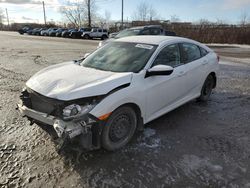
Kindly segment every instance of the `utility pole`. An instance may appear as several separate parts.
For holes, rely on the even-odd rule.
[[[122,9],[121,22],[121,28],[123,29],[124,22],[123,24],[124,21],[123,19],[124,13],[124,0],[122,0]]]
[[[45,5],[44,1],[42,2],[43,6],[43,10],[44,18],[44,23],[46,27],[46,18]]]
[[[7,8],[5,9],[6,11],[6,15],[8,24],[8,28],[10,28],[9,17]]]
[[[91,6],[90,2],[91,4],[90,0],[87,1],[88,11],[88,27],[91,28]]]

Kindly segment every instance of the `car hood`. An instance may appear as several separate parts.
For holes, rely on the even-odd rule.
[[[65,63],[54,65],[46,68],[40,71],[33,76],[27,81],[26,86],[31,89],[40,94],[47,97],[67,101],[87,97],[102,95],[104,95],[108,93],[114,89],[122,85],[130,83],[132,78],[132,73],[119,73],[97,70],[98,69],[87,68],[74,63],[73,61]]]
[[[105,39],[104,44],[110,43],[108,42],[112,42],[116,39],[115,38],[111,38],[106,40]]]

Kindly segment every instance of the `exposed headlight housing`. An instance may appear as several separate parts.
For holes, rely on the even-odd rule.
[[[66,120],[74,119],[83,117],[84,116],[90,112],[95,106],[97,104],[89,104],[81,105],[73,104],[68,106],[63,109],[63,118]]]

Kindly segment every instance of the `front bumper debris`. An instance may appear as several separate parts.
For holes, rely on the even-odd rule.
[[[53,125],[56,118],[53,116],[46,114],[47,113],[38,112],[27,107],[21,104],[17,104],[17,108],[23,116],[26,116],[33,119],[38,121],[49,125]]]
[[[38,124],[40,123],[53,127],[53,128],[56,133],[58,137],[57,139],[57,143],[60,143],[59,146],[65,147],[66,143],[68,145],[71,143],[77,143],[81,145],[84,149],[88,150],[99,149],[101,144],[100,143],[101,127],[103,126],[100,126],[101,122],[93,122],[90,124],[86,124],[85,121],[64,121],[54,116],[31,109],[21,103],[22,104],[17,104],[17,108],[23,117],[27,117],[32,123],[34,122]],[[58,149],[61,150],[61,148]]]

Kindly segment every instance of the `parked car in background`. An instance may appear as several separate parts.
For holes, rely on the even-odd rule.
[[[49,33],[54,30],[57,30],[57,28],[49,28],[49,29],[41,31],[41,35],[44,36],[49,36]]]
[[[85,149],[90,150],[97,149],[101,147],[111,151],[116,150],[126,145],[131,139],[137,130],[143,130],[144,125],[161,116],[194,99],[198,99],[201,101],[207,101],[216,85],[216,79],[219,67],[219,58],[210,48],[198,42],[180,37],[158,36],[135,36],[121,38],[114,41],[97,50],[82,60],[54,65],[46,68],[37,73],[27,81],[26,86],[20,97],[21,101],[17,106],[23,117],[27,117],[32,123],[45,126],[50,127],[51,133],[57,134],[57,138],[62,147],[67,143],[77,142]]]
[[[110,33],[109,36],[109,38],[114,38],[120,33],[118,32],[113,32],[115,33]]]
[[[32,35],[35,35],[40,36],[41,35],[41,31],[45,30],[47,30],[43,28],[39,28],[37,29],[32,31]]]
[[[75,31],[71,31],[69,35],[69,37],[74,38],[81,38],[83,33],[90,32],[91,30],[91,28],[80,28],[79,30]]]
[[[32,35],[34,31],[35,33],[37,31],[41,28],[35,28],[26,32],[28,35]]]
[[[161,25],[151,25],[147,26],[135,27],[127,29],[126,29],[118,33],[115,37],[116,39],[130,36],[143,35],[164,35],[171,36],[175,36],[177,35],[173,32],[164,30]]]
[[[26,33],[31,30],[33,30],[33,28],[28,26],[27,26],[23,27],[23,28],[18,30],[18,33],[22,35]]]
[[[56,36],[57,31],[58,31],[63,28],[54,28],[54,29],[49,31],[49,36]]]
[[[105,41],[101,42],[100,42],[98,47],[100,47],[116,39],[117,39],[130,36],[143,35],[162,35],[171,36],[175,36],[177,35],[173,32],[164,30],[161,25],[147,25],[149,26],[145,26],[135,27],[123,30],[115,35],[115,36]]]
[[[48,36],[56,36],[56,32],[58,31],[58,28],[51,28],[49,32],[48,31]],[[59,29],[61,29],[60,27]]]
[[[73,29],[69,29],[62,32],[61,36],[67,38],[68,38],[71,32],[77,31],[77,29],[71,28]]]
[[[56,37],[61,37],[63,32],[67,30],[68,29],[62,28],[60,29],[58,29],[56,33]]]
[[[108,31],[107,29],[97,28],[91,28],[93,29],[89,32],[83,32],[82,37],[82,38],[87,39],[99,38],[103,40],[107,39],[109,35]]]

